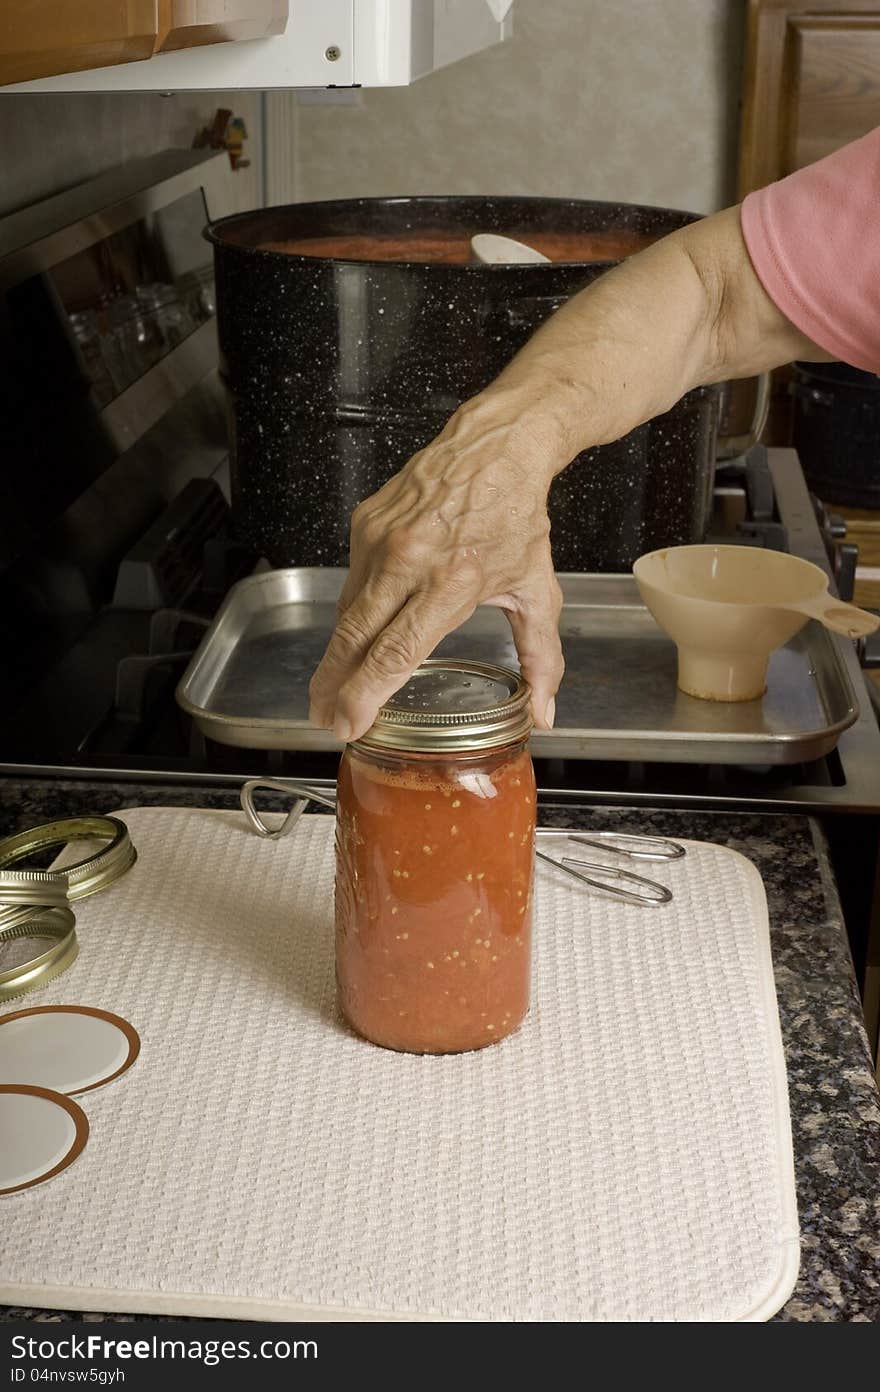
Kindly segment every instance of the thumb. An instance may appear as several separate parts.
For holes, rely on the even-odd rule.
[[[552,728],[555,712],[555,697],[564,673],[564,662],[558,624],[562,605],[562,593],[552,569],[535,580],[527,592],[519,592],[517,606],[506,610],[524,677],[531,687],[533,717],[538,728]]]

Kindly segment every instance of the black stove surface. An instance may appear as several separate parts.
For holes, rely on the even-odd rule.
[[[106,602],[53,612],[27,616],[28,586],[20,584],[15,603],[17,640],[5,644],[11,660],[0,693],[0,768],[72,775],[79,771],[234,782],[261,775],[334,779],[337,759],[333,754],[245,751],[208,741],[180,709],[173,696],[180,677],[231,583],[264,564],[232,540],[228,505],[218,481],[191,479],[108,573]],[[836,753],[807,765],[772,767],[537,760],[536,769],[541,787],[604,801],[786,805],[794,785],[800,803],[846,785],[846,771]],[[788,550],[791,540],[779,510],[766,450],[759,446],[747,459],[718,469],[712,539]],[[818,530],[830,558],[840,550],[827,519],[817,508]],[[60,587],[43,582],[43,596]]]

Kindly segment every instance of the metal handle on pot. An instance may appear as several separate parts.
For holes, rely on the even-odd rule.
[[[719,435],[716,447],[716,458],[721,461],[736,458],[745,453],[758,442],[766,424],[769,409],[771,392],[771,374],[762,372],[756,379],[756,395],[751,424],[748,431],[740,435]]]

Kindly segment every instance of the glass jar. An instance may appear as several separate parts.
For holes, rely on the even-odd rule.
[[[179,298],[194,326],[202,324],[216,314],[216,295],[213,264],[211,263],[183,275],[177,282],[177,286]]]
[[[386,1048],[421,1053],[459,1052],[495,1043],[516,1030],[528,1011],[529,998],[536,789],[527,743],[531,726],[528,688],[519,675],[484,663],[427,661],[381,711],[371,731],[344,751],[338,780],[336,866],[336,968],[340,1007],[348,1022],[360,1035]]]
[[[69,314],[69,322],[82,358],[83,370],[90,383],[98,406],[103,409],[114,398],[116,391],[104,355],[98,319],[94,310],[88,309]]]
[[[137,299],[144,317],[149,323],[160,347],[159,358],[177,346],[192,332],[195,327],[187,307],[180,301],[177,290],[170,284],[157,282],[137,287]]]

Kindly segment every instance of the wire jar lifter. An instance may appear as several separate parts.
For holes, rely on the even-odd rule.
[[[569,855],[553,856],[546,850],[552,840],[588,846],[634,861],[663,862],[671,863],[685,857],[685,847],[667,838],[630,832],[596,831],[577,833],[538,828],[536,854],[540,861],[566,873],[586,886],[598,889],[623,901],[646,907],[661,907],[673,901],[673,892],[668,887],[625,868]],[[251,826],[262,837],[278,841],[291,833],[310,800],[333,811],[336,806],[335,785],[313,785],[292,779],[251,779],[241,788],[241,804]],[[265,822],[254,804],[254,792],[259,789],[273,790],[296,798],[294,805],[279,826],[273,828]]]

